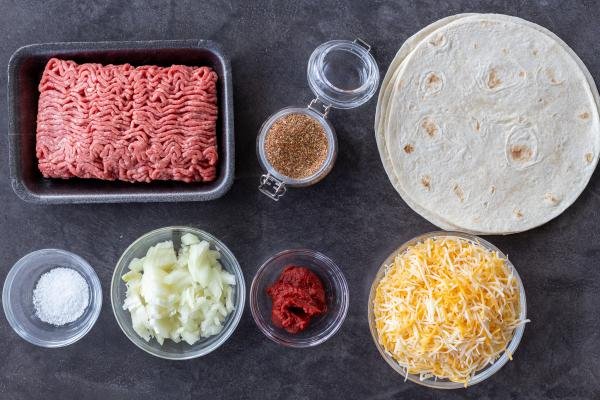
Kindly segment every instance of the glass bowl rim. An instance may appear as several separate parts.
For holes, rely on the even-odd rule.
[[[297,348],[304,348],[313,347],[323,343],[336,334],[342,326],[347,314],[349,306],[349,290],[346,278],[341,270],[334,261],[319,251],[303,248],[283,250],[275,254],[262,263],[254,276],[249,293],[250,299],[250,307],[253,318],[260,331],[268,338],[274,342],[286,347]],[[284,256],[292,256],[299,255],[306,256],[315,259],[319,264],[323,265],[332,272],[332,275],[336,278],[336,282],[340,287],[340,293],[335,294],[340,297],[340,308],[329,327],[320,333],[326,333],[315,340],[314,337],[321,335],[317,334],[311,337],[303,339],[288,339],[272,333],[267,328],[269,322],[262,319],[258,307],[258,287],[260,279],[263,278],[268,266]]]
[[[34,345],[47,348],[58,348],[70,345],[80,340],[90,332],[99,317],[102,307],[102,288],[101,283],[93,267],[82,257],[72,252],[66,250],[54,248],[43,248],[28,253],[23,256],[13,264],[6,277],[3,285],[2,298],[2,303],[5,316],[13,331],[18,334],[21,338]],[[76,334],[69,338],[61,340],[46,340],[38,338],[28,332],[17,319],[10,300],[10,294],[13,289],[13,284],[17,276],[25,271],[26,263],[28,259],[37,255],[45,255],[47,254],[59,254],[65,256],[74,260],[78,268],[68,266],[65,268],[70,268],[85,276],[91,283],[89,290],[90,304],[89,319],[85,324],[81,326]]]
[[[113,273],[111,281],[110,295],[113,314],[121,330],[125,335],[136,347],[153,356],[164,359],[177,361],[182,360],[188,360],[204,356],[212,352],[218,348],[228,340],[236,329],[242,317],[245,301],[246,292],[243,272],[237,259],[226,245],[220,240],[213,235],[201,229],[187,226],[176,225],[164,227],[152,230],[142,235],[136,239],[123,251],[116,264]],[[125,329],[124,323],[119,316],[120,314],[116,307],[116,288],[120,283],[121,277],[118,271],[122,272],[127,266],[123,264],[124,256],[133,250],[139,243],[148,238],[164,232],[171,232],[177,230],[184,231],[198,235],[201,240],[207,239],[213,247],[218,245],[220,253],[230,259],[232,262],[233,271],[229,271],[239,278],[235,285],[239,287],[239,296],[236,296],[236,301],[233,319],[230,326],[217,334],[217,340],[210,346],[201,348],[194,352],[182,354],[168,353],[158,353],[152,348],[146,348],[142,346],[142,339],[134,333],[130,335]]]
[[[507,255],[490,242],[475,235],[458,231],[432,231],[412,238],[405,242],[389,254],[379,267],[373,279],[368,298],[368,319],[370,332],[377,349],[382,357],[393,369],[407,380],[433,389],[458,389],[465,388],[465,384],[445,380],[439,381],[429,378],[425,380],[420,380],[419,376],[414,374],[407,374],[405,369],[399,365],[378,341],[378,336],[374,321],[373,308],[373,299],[376,288],[386,268],[394,257],[407,249],[410,245],[421,242],[429,238],[442,237],[458,237],[479,244],[489,250],[496,252],[503,258],[515,277],[519,288],[520,300],[521,307],[519,316],[521,320],[527,319],[527,304],[524,286],[516,268],[509,259]],[[514,331],[513,336],[506,348],[499,358],[476,373],[466,387],[470,387],[487,379],[500,370],[510,359],[514,355],[523,336],[526,324],[520,324]]]

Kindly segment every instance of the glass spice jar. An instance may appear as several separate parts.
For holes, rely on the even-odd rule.
[[[285,194],[287,187],[303,187],[312,185],[320,181],[331,171],[337,155],[337,140],[334,128],[327,117],[331,108],[348,109],[357,107],[368,101],[376,92],[379,82],[379,72],[377,64],[370,51],[371,47],[359,38],[353,41],[343,40],[333,40],[322,44],[313,51],[308,62],[307,75],[309,85],[315,96],[306,107],[286,107],[271,115],[263,124],[257,138],[257,150],[259,161],[266,173],[261,176],[259,190],[276,201]],[[317,168],[311,168],[310,174],[293,177],[287,176],[273,166],[267,151],[267,138],[273,125],[292,114],[306,115],[319,124],[327,143],[327,152]]]

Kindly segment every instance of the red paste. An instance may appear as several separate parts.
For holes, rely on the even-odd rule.
[[[311,319],[326,312],[327,308],[326,303],[324,286],[321,280],[316,274],[306,267],[289,265],[283,271],[275,283],[267,289],[267,294],[272,298],[272,321],[275,326],[285,329],[288,332],[293,334],[304,330],[309,326]]]

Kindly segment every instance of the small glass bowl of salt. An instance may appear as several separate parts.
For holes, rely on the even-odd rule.
[[[88,333],[98,318],[102,303],[101,284],[93,268],[84,259],[67,251],[55,249],[43,249],[28,254],[19,260],[9,272],[4,283],[2,298],[3,307],[7,320],[16,333],[27,341],[35,345],[51,348],[66,346],[76,342]]]

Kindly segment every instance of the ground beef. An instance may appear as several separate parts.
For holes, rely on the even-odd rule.
[[[53,58],[47,64],[38,88],[40,93],[37,120],[36,152],[39,169],[45,178],[90,178],[136,182],[148,182],[154,180],[174,180],[190,182],[215,180],[216,175],[217,152],[216,123],[218,114],[216,85],[217,74],[209,67],[191,67],[176,65],[170,67],[118,65],[82,64]]]

